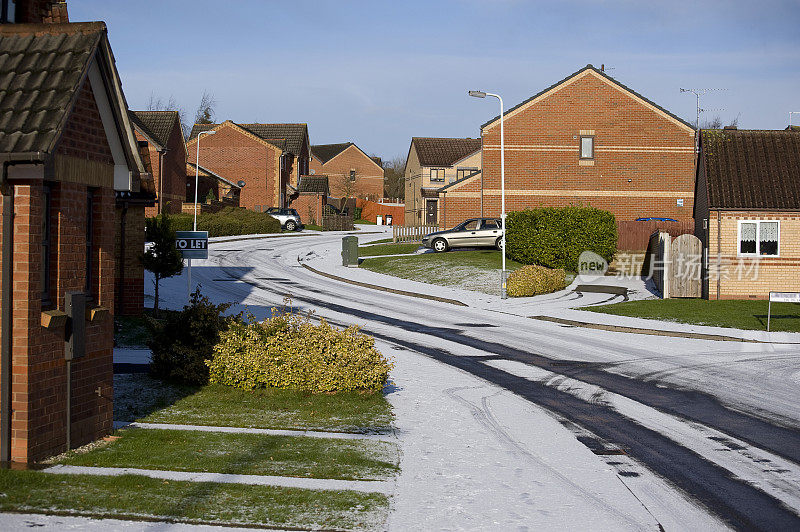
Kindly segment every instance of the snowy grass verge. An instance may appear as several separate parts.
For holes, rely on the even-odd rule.
[[[315,394],[283,389],[265,389],[247,391],[219,385],[197,387],[177,385],[154,379],[144,374],[115,375],[115,418],[120,421],[139,421],[147,423],[165,423],[195,425],[281,429],[315,430],[358,433],[389,433],[392,429],[392,417],[390,405],[381,393],[342,392],[334,394]]]
[[[433,253],[417,254],[406,257],[382,257],[366,259],[360,264],[360,268],[383,274],[435,285],[458,288],[494,295],[500,295],[500,271],[502,259],[501,253],[495,250],[457,249],[444,253]],[[514,271],[523,265],[507,258],[506,264],[507,270]]]
[[[379,529],[385,521],[388,511],[388,498],[381,494],[346,491],[330,491],[206,482],[191,482],[150,478],[138,475],[105,476],[83,475],[51,475],[36,471],[0,470],[0,511],[26,512],[141,519],[146,518],[192,523],[363,530]]]
[[[359,255],[364,257],[371,256],[391,255],[412,254],[418,251],[421,246],[416,243],[385,243],[383,244],[372,244],[359,246]]]
[[[298,477],[355,480],[381,480],[393,476],[398,470],[398,451],[396,445],[388,442],[325,439],[301,437],[172,430],[125,429],[115,433],[119,438],[86,452],[71,452],[59,459],[58,464],[98,467],[125,467],[160,470],[210,472],[243,475],[272,475]]]
[[[579,309],[595,312],[623,316],[652,319],[688,324],[751,330],[766,330],[768,302],[763,300],[713,300],[691,299],[649,299],[599,306],[583,307]],[[800,304],[792,303],[772,303],[771,331],[800,332]]]

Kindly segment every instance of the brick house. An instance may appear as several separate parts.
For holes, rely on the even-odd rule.
[[[590,65],[504,112],[505,139],[506,212],[542,206],[590,205],[612,212],[620,220],[634,220],[639,217],[667,217],[691,223],[693,211],[695,156],[695,131],[691,125]],[[465,180],[461,185],[449,187],[440,202],[445,203],[448,227],[470,216],[499,216],[501,211],[500,132],[499,116],[481,125],[483,152],[482,180]]]
[[[195,124],[187,143],[188,161],[196,161],[197,137],[200,132],[212,130],[217,132],[213,135],[204,135],[200,142],[200,165],[234,183],[245,182],[240,195],[240,207],[262,212],[270,207],[286,207],[289,196],[295,193],[300,176],[309,174],[310,143],[306,124],[237,124],[231,121],[226,121],[220,124]]]
[[[93,440],[112,431],[113,409],[113,322],[110,315],[115,306],[115,211],[117,193],[139,194],[139,176],[144,172],[104,22],[45,24],[0,24],[0,75],[4,81],[0,103],[0,157],[3,161],[1,181],[2,189],[2,317],[0,329],[0,455],[2,461],[32,462]],[[74,296],[77,309],[81,295],[86,296],[86,312],[69,321],[67,303]],[[76,359],[66,361],[65,339],[71,340]],[[58,12],[66,17],[64,3],[53,3]],[[17,2],[19,12],[32,4]]]
[[[695,233],[703,243],[703,297],[714,299],[761,299],[769,297],[769,291],[800,291],[800,131],[739,130],[728,128],[721,130],[702,130],[701,137],[695,206]]]
[[[145,209],[145,216],[150,217],[160,213],[176,213],[181,211],[181,205],[186,196],[186,174],[187,152],[180,118],[177,111],[131,111],[130,117],[135,129],[137,140],[142,147],[147,147],[143,154],[143,158],[146,169],[153,177],[155,190],[157,197],[157,205]]]
[[[443,225],[445,220],[442,214],[444,209],[438,192],[440,188],[457,182],[461,184],[476,182],[480,183],[482,166],[481,139],[467,138],[438,138],[414,137],[411,142],[405,168],[405,222],[409,225]],[[460,223],[462,219],[449,224],[453,225]]]
[[[311,152],[310,171],[315,174],[323,174],[328,176],[332,197],[343,197],[348,196],[376,201],[383,198],[384,184],[384,171],[378,158],[372,158],[351,141],[346,143],[319,145],[311,146]]]

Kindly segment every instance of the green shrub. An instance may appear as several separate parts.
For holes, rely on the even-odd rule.
[[[612,213],[591,207],[570,206],[561,208],[542,208],[508,213],[506,242],[507,256],[524,264],[535,264],[552,268],[560,268],[569,271],[577,271],[579,254],[590,249],[610,262],[616,250],[617,236],[616,220]]]
[[[237,207],[226,207],[218,212],[198,214],[197,219],[197,230],[202,231],[209,231],[209,237],[228,236],[248,234],[256,234],[279,233],[282,229],[279,221],[265,213],[260,213]],[[181,231],[191,231],[193,227],[193,214],[181,213],[169,216],[174,230]]]
[[[210,369],[210,382],[232,386],[248,390],[267,387],[290,388],[313,392],[330,392],[359,390],[380,391],[385,384],[392,365],[374,346],[374,339],[362,333],[354,326],[343,330],[333,327],[323,320],[317,325],[308,318],[290,312],[259,322],[251,318],[249,323],[237,322],[221,335],[220,341],[214,349],[213,358],[207,362]]]
[[[229,304],[213,305],[207,297],[201,296],[199,287],[191,296],[191,303],[180,312],[171,314],[163,323],[152,322],[153,336],[147,345],[152,350],[151,373],[156,377],[188,384],[199,385],[208,383],[208,367],[205,362],[212,355],[213,349],[219,340],[221,331],[226,330],[231,319],[223,317],[222,313],[229,308]]]
[[[563,269],[551,269],[536,265],[527,265],[514,271],[508,276],[507,283],[507,294],[512,297],[524,297],[545,294],[560,290],[567,286],[566,273]]]

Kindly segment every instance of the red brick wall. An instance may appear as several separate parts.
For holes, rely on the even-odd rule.
[[[691,131],[593,74],[589,73],[528,107],[507,116],[505,122],[506,166],[506,211],[543,206],[563,206],[571,203],[589,205],[611,211],[622,221],[644,216],[656,216],[687,220],[692,218],[694,182],[694,137]],[[500,215],[500,127],[496,125],[483,131],[484,214],[488,216]],[[595,151],[593,166],[581,165],[579,158],[579,139],[583,131],[593,131]],[[474,211],[456,214],[454,206],[451,211],[455,218],[477,215]],[[683,199],[683,206],[678,206],[677,199]]]
[[[240,206],[254,211],[256,205],[262,207],[278,206],[279,200],[280,166],[279,157],[281,151],[236,130],[233,126],[223,126],[217,128],[217,133],[213,135],[203,135],[200,144],[200,165],[234,183],[244,179],[246,185],[240,192]],[[188,143],[188,159],[192,162],[196,162],[196,139]]]
[[[64,359],[64,328],[52,331],[41,327],[43,262],[42,256],[44,201],[42,181],[14,180],[13,290],[12,389],[12,461],[33,461],[64,451],[66,441],[66,363]],[[73,169],[62,169],[52,187],[51,206],[51,274],[49,287],[52,301],[48,308],[64,310],[64,294],[70,290],[84,291],[86,281],[86,227],[88,210],[86,175],[77,163]],[[113,416],[112,385],[113,320],[107,319],[86,324],[86,356],[72,363],[72,446],[85,444],[111,431]],[[110,310],[114,308],[114,190],[110,186],[95,188],[92,210],[94,219],[91,293],[95,303]],[[81,93],[76,109],[69,118],[58,150],[60,154],[75,157],[78,162],[87,160],[108,163],[110,152],[102,128],[96,128],[99,115],[90,90],[86,87]],[[108,165],[107,176],[113,176],[113,167]]]
[[[384,178],[383,169],[375,164],[370,158],[354,146],[350,146],[340,154],[321,165],[318,173],[328,175],[331,195],[335,197],[342,197],[346,195],[347,187],[351,186],[351,196],[375,201],[383,198]],[[350,185],[350,170],[356,170],[356,180]]]
[[[116,302],[115,315],[141,315],[144,308],[144,269],[140,261],[140,256],[144,250],[144,228],[145,208],[140,206],[128,207],[125,213],[125,230],[126,244],[124,248],[125,257],[122,256],[123,249],[121,237],[121,227],[123,212],[122,206],[115,209],[115,268]]]
[[[181,205],[187,197],[187,182],[186,168],[187,156],[182,131],[176,122],[169,137],[163,158],[154,145],[149,144],[149,151],[156,194],[161,204],[162,212],[171,214],[181,212]],[[145,216],[150,217],[155,216],[160,211],[157,203],[155,206],[145,208]],[[146,140],[143,136],[136,132],[137,140]],[[204,136],[200,149],[205,149],[205,141],[207,137]],[[159,196],[163,193],[163,198]]]
[[[313,224],[318,225],[322,225],[322,221],[323,209],[327,199],[324,195],[314,194],[301,194],[292,201],[289,206],[295,209],[300,217],[301,221],[304,225]]]

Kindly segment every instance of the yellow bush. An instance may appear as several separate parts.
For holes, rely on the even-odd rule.
[[[380,391],[385,384],[392,365],[374,346],[374,339],[353,326],[342,330],[331,326],[323,319],[316,325],[309,318],[290,313],[276,316],[262,322],[254,321],[236,323],[220,335],[220,342],[215,346],[212,360],[206,362],[210,370],[210,382],[248,389],[267,387],[292,388],[315,392],[327,392],[361,390]]]
[[[508,276],[507,283],[507,292],[510,297],[523,297],[550,293],[567,287],[565,270],[561,269],[551,269],[537,265],[527,265],[513,272]]]

